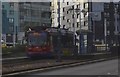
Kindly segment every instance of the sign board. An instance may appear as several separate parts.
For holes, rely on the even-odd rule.
[[[94,21],[100,21],[101,19],[101,12],[92,12],[91,14],[93,22]]]
[[[23,40],[24,35],[25,37],[25,32],[19,32],[18,35],[18,40]]]
[[[6,39],[6,34],[2,34],[2,38],[1,41],[2,39],[5,43]]]

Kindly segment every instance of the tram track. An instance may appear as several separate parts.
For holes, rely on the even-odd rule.
[[[42,63],[46,61],[52,60],[54,59],[34,59],[24,58],[22,59],[17,59],[5,61],[2,61],[2,66],[4,67],[17,66],[23,65],[26,64],[38,63]]]
[[[77,61],[69,62],[61,63],[51,64],[50,66],[50,64],[42,66],[43,67],[38,67],[36,69],[36,65],[34,64],[33,63],[34,69],[32,68],[31,70],[30,68],[25,70],[25,69],[20,71],[19,69],[19,71],[15,71],[6,73],[3,73],[3,76],[7,76],[18,75],[23,75],[31,72],[35,72],[40,71],[41,72],[51,70],[60,68],[71,67],[85,64],[93,63],[103,61],[115,59],[118,57],[113,57],[109,58],[97,59],[92,60],[94,59],[90,60],[89,58],[89,60],[79,61],[81,60]],[[41,63],[37,63],[37,66],[40,64]],[[25,66],[24,65],[24,67],[25,67]]]
[[[22,61],[21,63],[14,63],[14,64],[12,64],[10,63],[10,64],[5,64],[2,66],[3,67],[3,72],[1,73],[6,74],[6,73],[13,73],[13,72],[26,71],[26,70],[32,70],[32,69],[44,68],[44,67],[53,66],[53,65],[58,65],[59,64],[61,65],[61,64],[65,64],[66,63],[66,61],[60,62],[60,63],[56,62],[56,60],[35,60],[35,61],[32,61],[32,60],[31,61],[26,61],[26,62]],[[67,62],[67,63],[73,63],[73,62],[77,62],[77,61],[69,61],[69,62]],[[68,60],[67,60],[68,61]]]
[[[16,63],[23,62],[28,60],[28,58],[20,58],[22,59],[15,58],[17,59],[13,58],[15,59],[6,59],[2,60],[2,64],[11,64]]]
[[[72,64],[75,65],[81,64],[80,63],[80,62],[84,64],[84,63],[89,62],[89,63],[93,61],[93,62],[96,61],[101,60],[101,61],[105,59],[103,58],[97,58],[99,59],[96,58],[92,59],[87,59],[81,60],[83,59],[76,60],[72,59],[74,60],[64,60],[61,62],[56,62],[56,60],[54,59],[47,59],[33,60],[28,59],[22,60],[23,59],[14,61],[11,63],[7,63],[9,62],[3,63],[3,67],[2,65],[3,69],[2,68],[3,71],[2,72],[3,76],[6,75],[14,74],[15,73],[19,74],[21,72],[25,73],[25,72],[34,70],[44,68],[47,70],[48,68],[48,71],[50,67],[51,68],[57,67],[58,69],[58,67],[67,66],[68,64],[68,66]],[[107,59],[118,58],[116,57],[104,57]],[[16,63],[17,62],[19,63]]]

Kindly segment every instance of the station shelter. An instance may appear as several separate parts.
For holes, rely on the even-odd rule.
[[[79,54],[83,55],[86,54],[92,53],[94,48],[93,47],[93,33],[91,31],[87,30],[84,30],[83,29],[76,31],[76,32],[79,37],[79,49],[78,47],[79,51]]]

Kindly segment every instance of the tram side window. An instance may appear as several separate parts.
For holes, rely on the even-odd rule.
[[[73,43],[73,41],[72,37],[68,36],[63,36],[61,40],[62,42],[62,46],[65,47],[72,47]]]
[[[53,46],[56,47],[58,42],[57,40],[57,36],[53,36],[52,39]]]
[[[49,45],[51,44],[50,40],[51,42],[50,37],[51,36],[47,35],[47,40],[46,38],[47,42],[46,40],[48,46]]]
[[[69,36],[67,38],[67,43],[69,47],[72,47],[73,45],[73,37]]]
[[[71,36],[62,36],[61,39],[61,46],[64,47],[72,47],[73,45],[73,37]],[[54,47],[56,47],[58,44],[58,40],[57,36],[52,36],[52,42]]]
[[[66,47],[67,46],[66,41],[67,41],[65,36],[62,36],[61,41],[63,47]]]

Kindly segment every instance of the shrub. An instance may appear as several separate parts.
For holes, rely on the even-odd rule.
[[[17,52],[18,53],[25,52],[25,49],[26,45],[17,45],[14,47],[6,47],[2,48],[2,53],[5,54],[12,53],[16,53]]]
[[[24,52],[25,50],[26,45],[16,45],[15,50],[15,51]]]
[[[2,53],[5,54],[12,53],[14,51],[14,47],[5,47],[3,48],[2,49]]]

